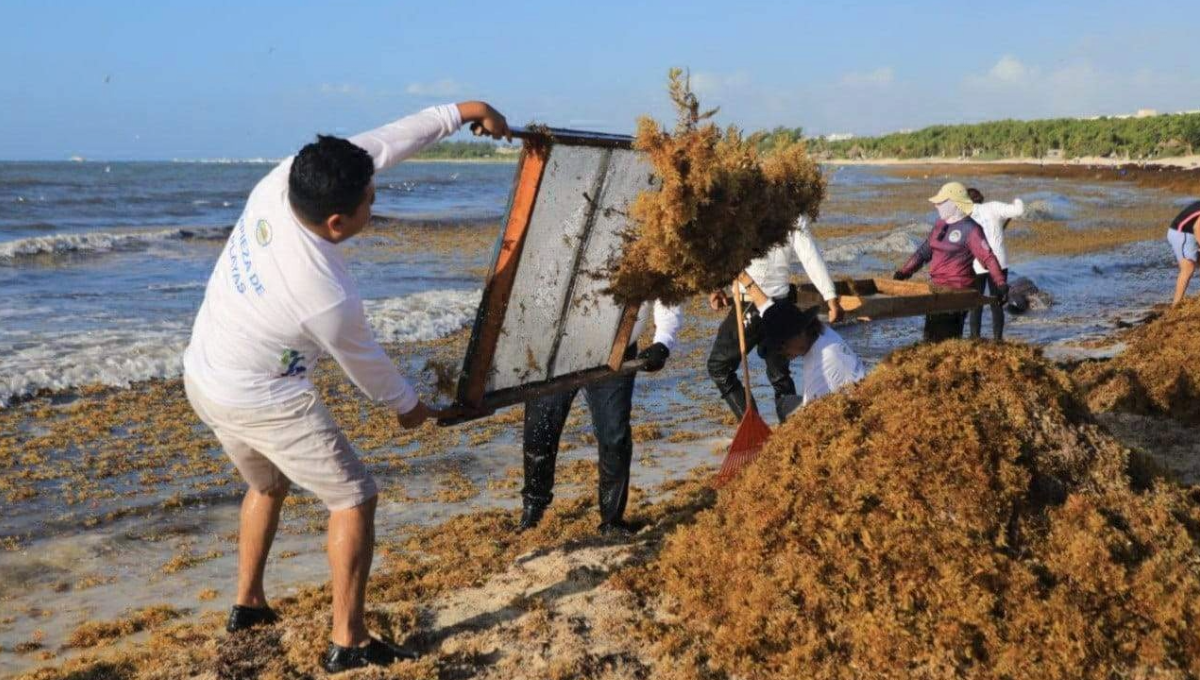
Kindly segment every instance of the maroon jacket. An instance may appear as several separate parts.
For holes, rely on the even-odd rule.
[[[927,239],[914,253],[899,271],[906,276],[910,276],[931,260],[930,273],[932,284],[963,289],[971,288],[975,278],[973,263],[976,258],[987,268],[994,284],[998,286],[1006,284],[1006,277],[988,243],[981,227],[968,216],[955,224],[947,224],[939,218]]]

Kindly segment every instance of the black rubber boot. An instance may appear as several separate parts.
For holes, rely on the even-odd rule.
[[[533,529],[539,524],[546,510],[546,506],[540,505],[525,505],[519,522],[516,531],[520,533]]]
[[[415,652],[384,641],[372,638],[366,646],[349,648],[330,643],[325,657],[324,668],[329,673],[338,673],[371,665],[380,666],[386,666],[401,660],[416,660],[420,656]]]
[[[262,625],[268,625],[276,623],[279,619],[278,615],[268,607],[257,608],[238,605],[234,605],[228,618],[226,628],[227,632],[232,633]]]
[[[598,527],[598,533],[602,536],[606,538],[628,539],[636,535],[643,527],[643,525],[629,522],[622,519],[618,519],[610,522],[601,523]]]

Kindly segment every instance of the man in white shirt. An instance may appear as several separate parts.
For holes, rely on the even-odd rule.
[[[749,295],[762,320],[762,338],[760,346],[768,353],[785,357],[789,361],[803,356],[803,380],[801,396],[789,395],[782,399],[780,421],[800,407],[862,379],[866,373],[863,362],[838,333],[820,321],[816,306],[802,311],[790,302],[778,302],[767,297],[758,287],[750,286]]]
[[[432,415],[374,338],[339,244],[361,232],[368,224],[375,195],[373,176],[470,123],[475,132],[499,138],[510,134],[504,117],[484,102],[436,106],[347,140],[323,135],[280,164],[255,186],[210,278],[184,359],[185,388],[193,408],[214,433],[249,486],[240,515],[237,597],[226,627],[231,632],[278,620],[266,601],[262,574],[290,482],[314,493],[329,508],[328,553],[332,576],[333,628],[324,666],[330,673],[368,665],[384,665],[416,654],[369,636],[363,620],[365,589],[372,559],[377,486],[322,402],[308,377],[319,356],[330,355],[366,396],[395,410],[399,427],[415,428]]]
[[[770,250],[765,256],[752,261],[745,271],[770,299],[795,305],[796,293],[791,283],[791,264],[798,261],[827,304],[830,322],[838,321],[842,313],[833,282],[818,248],[811,235],[808,217],[801,215],[787,242]],[[707,361],[708,371],[722,397],[739,421],[746,410],[744,390],[737,373],[740,363],[740,352],[736,323],[744,323],[747,351],[759,345],[762,335],[760,314],[751,303],[744,307],[745,319],[738,320],[733,307],[720,326]],[[789,359],[774,351],[765,351],[760,345],[759,352],[766,365],[767,376],[774,389],[777,415],[781,421],[784,416],[783,405],[786,397],[796,395],[796,387],[791,375]],[[710,307],[715,311],[730,305],[728,297],[722,290],[710,295]],[[744,286],[733,294],[746,295]]]
[[[597,440],[599,464],[599,505],[601,520],[598,530],[602,536],[631,537],[639,528],[623,519],[627,501],[633,445],[631,425],[632,396],[636,377],[631,374],[604,379],[583,388],[592,419],[594,433]],[[537,526],[553,498],[554,475],[560,437],[577,389],[535,398],[525,403],[523,439],[523,451],[525,483],[522,490],[523,508],[517,531],[525,531]],[[636,357],[645,361],[643,370],[654,373],[662,369],[674,345],[683,318],[680,306],[669,307],[656,301],[641,307],[625,356],[626,361]],[[653,314],[654,322],[653,342],[638,354],[636,341]]]
[[[1011,204],[998,201],[985,202],[983,194],[977,188],[968,188],[967,193],[974,205],[969,216],[982,227],[988,243],[995,255],[1002,271],[1007,275],[1008,271],[1008,263],[1005,244],[1005,232],[1011,219],[1021,217],[1024,213],[1025,205],[1019,197]],[[994,284],[988,276],[988,271],[979,260],[975,260],[973,265],[976,276],[976,287],[980,292],[995,296],[998,292]],[[1002,340],[1005,317],[1003,304],[991,305],[993,339],[998,342]],[[980,338],[983,308],[977,308],[970,311],[969,321],[971,338]]]

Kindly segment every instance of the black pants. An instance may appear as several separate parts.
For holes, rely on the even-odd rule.
[[[924,334],[925,341],[934,343],[950,339],[962,338],[967,312],[954,312],[950,313],[944,313],[928,314],[925,321]]]
[[[623,517],[627,501],[633,443],[630,421],[635,375],[631,374],[593,383],[582,388],[592,417],[594,433],[598,443],[599,469],[599,505],[603,523],[613,522]],[[552,502],[556,460],[561,434],[578,389],[537,397],[525,403],[523,446],[525,482],[522,494],[524,505],[545,507]],[[631,345],[625,356],[625,361],[636,357],[636,345]]]
[[[719,328],[707,361],[707,368],[722,397],[739,421],[746,411],[744,387],[738,376],[741,360],[737,329],[738,320],[735,309],[731,308]],[[767,376],[774,389],[777,416],[782,423],[785,413],[783,399],[796,394],[796,387],[792,377],[788,360],[780,351],[763,357],[766,367]],[[745,329],[747,352],[757,346],[763,335],[762,322],[756,308],[750,304],[749,322]],[[776,299],[777,303],[795,304],[791,297]]]
[[[998,342],[1003,339],[1003,331],[1005,320],[1004,306],[1000,304],[990,305],[992,322],[993,339]],[[970,310],[969,318],[970,338],[979,338],[981,334],[983,307]],[[988,295],[994,296],[998,294],[996,286],[987,273],[976,276],[975,287],[981,294],[986,291]],[[1007,277],[1008,269],[1002,270]]]

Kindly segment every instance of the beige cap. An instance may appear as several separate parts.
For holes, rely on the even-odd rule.
[[[953,201],[965,215],[970,215],[973,209],[974,205],[968,194],[965,186],[959,182],[951,182],[944,185],[937,194],[929,199],[931,203],[938,204],[948,201]]]

